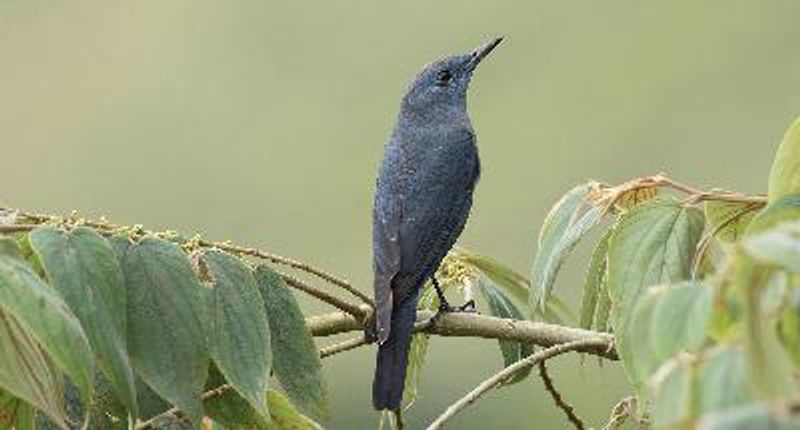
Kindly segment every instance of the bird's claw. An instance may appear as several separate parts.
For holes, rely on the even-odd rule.
[[[475,301],[472,299],[470,299],[462,305],[457,307],[456,309],[460,312],[471,313],[477,313],[477,309]]]
[[[476,304],[474,300],[470,300],[465,303],[459,306],[454,306],[450,305],[447,301],[440,302],[437,313],[433,317],[431,322],[435,323],[442,318],[441,317],[448,313],[477,313]]]

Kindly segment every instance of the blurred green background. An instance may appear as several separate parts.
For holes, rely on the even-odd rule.
[[[105,215],[115,222],[201,233],[210,239],[227,239],[310,261],[349,278],[366,291],[370,281],[370,208],[376,168],[407,82],[422,65],[443,55],[465,52],[496,34],[507,40],[478,71],[470,94],[470,110],[479,137],[484,173],[461,245],[499,259],[527,274],[539,223],[562,191],[590,177],[613,182],[661,171],[704,187],[719,186],[749,192],[764,192],[771,158],[783,131],[800,112],[800,1],[555,2],[530,1],[471,3],[456,1],[383,3],[335,1],[116,1],[2,0],[0,12],[0,205],[60,214],[75,209],[87,216]],[[421,426],[502,364],[494,341],[434,340],[418,402],[408,416],[413,429]],[[568,427],[534,378],[512,387],[495,392],[454,420],[453,429]],[[552,365],[558,384],[583,418],[598,426],[628,389],[617,364],[569,358]],[[375,428],[377,418],[369,401],[373,349],[365,348],[324,362],[335,402],[331,429]],[[586,246],[568,263],[556,289],[571,303],[577,303]]]

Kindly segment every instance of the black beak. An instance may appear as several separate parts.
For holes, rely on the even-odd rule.
[[[469,56],[467,67],[470,71],[474,70],[481,61],[496,47],[502,42],[503,38],[499,37],[482,45],[472,52]]]

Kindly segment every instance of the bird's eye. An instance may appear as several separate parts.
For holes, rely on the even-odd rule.
[[[440,85],[448,85],[452,78],[452,73],[448,70],[443,70],[438,72],[437,77],[437,84]]]

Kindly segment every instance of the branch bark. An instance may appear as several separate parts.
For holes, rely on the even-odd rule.
[[[512,340],[547,347],[578,341],[591,341],[579,346],[577,351],[596,355],[612,360],[618,360],[612,334],[545,323],[522,320],[507,319],[472,313],[449,313],[442,316],[434,323],[430,322],[433,312],[420,310],[417,317],[418,321],[414,331],[449,337],[477,337],[489,339]],[[336,312],[307,318],[306,323],[314,336],[322,337],[348,332],[364,330],[365,326],[353,316],[343,312]]]

